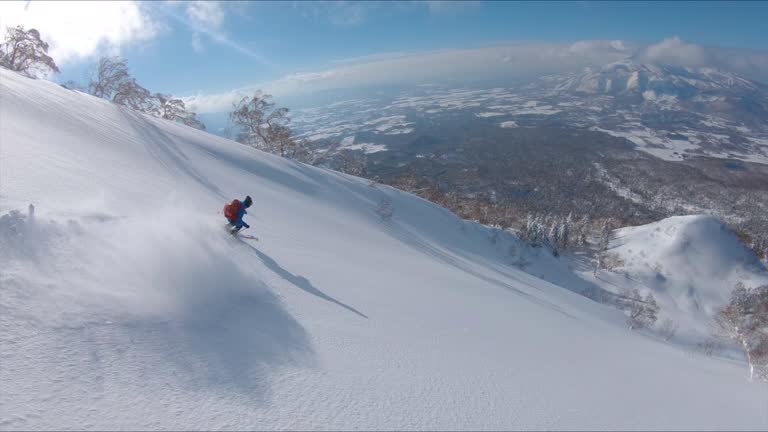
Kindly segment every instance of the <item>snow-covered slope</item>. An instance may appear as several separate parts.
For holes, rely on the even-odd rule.
[[[147,117],[43,81],[32,81],[0,69],[0,245],[0,429],[595,429],[767,429],[768,389],[747,381],[743,363],[690,355],[676,347],[625,329],[622,314],[508,265],[512,262],[533,261],[528,267],[545,273],[548,258],[538,258],[513,238],[458,219],[445,210],[413,196],[359,179],[277,158],[186,127]],[[248,193],[255,201],[247,218],[260,242],[235,240],[222,233],[219,211],[225,201]],[[395,208],[392,220],[383,222],[374,209],[385,198]],[[34,215],[26,216],[28,203],[35,203]]]
[[[716,218],[708,216],[677,216],[644,226],[623,228],[616,231],[608,252],[619,258],[620,262],[614,272],[601,272],[597,278],[591,278],[584,272],[583,277],[593,280],[604,289],[619,294],[624,287],[636,287],[641,294],[652,293],[661,307],[660,320],[671,319],[680,327],[675,340],[689,344],[700,342],[711,334],[714,317],[718,309],[728,302],[730,294],[736,283],[740,282],[751,288],[768,283],[768,272],[748,249]]]

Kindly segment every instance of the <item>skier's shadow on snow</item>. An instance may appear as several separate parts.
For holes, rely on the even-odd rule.
[[[306,292],[327,301],[342,307],[354,313],[363,318],[368,319],[369,317],[356,309],[326,294],[314,286],[309,280],[302,276],[296,275],[281,267],[276,261],[253,246],[246,243],[247,245],[269,269],[287,281]]]

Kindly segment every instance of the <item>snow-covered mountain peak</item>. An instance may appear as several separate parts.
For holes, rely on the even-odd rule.
[[[582,93],[620,95],[633,93],[640,94],[646,91],[668,94],[683,98],[692,98],[700,92],[719,90],[732,92],[754,90],[758,88],[757,84],[735,74],[710,68],[694,68],[637,62],[631,59],[626,59],[595,68],[586,68],[580,72],[563,75],[559,80],[555,80],[559,91]]]

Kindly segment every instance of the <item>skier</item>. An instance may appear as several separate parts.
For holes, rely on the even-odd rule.
[[[245,200],[241,202],[242,201],[236,199],[224,206],[224,214],[228,222],[229,232],[233,235],[237,234],[243,227],[250,228],[250,227],[247,223],[243,221],[243,216],[247,214],[246,209],[251,206],[252,200],[250,196],[246,196]]]

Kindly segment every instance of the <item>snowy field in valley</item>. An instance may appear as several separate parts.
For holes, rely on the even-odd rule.
[[[590,282],[542,249],[530,249],[512,235],[458,219],[448,211],[412,195],[360,179],[282,159],[188,127],[149,117],[45,81],[33,81],[0,69],[0,343],[0,429],[588,429],[768,430],[768,386],[749,381],[743,359],[692,354],[683,344],[667,343],[652,332],[628,332],[623,312],[582,297],[572,285]],[[704,311],[726,297],[706,282],[723,276],[729,284],[739,270],[760,279],[760,270],[742,267],[737,245],[708,261],[712,244],[697,242],[714,228],[706,218],[631,229],[613,245],[625,258],[634,277],[657,277],[644,267],[658,262],[671,287],[662,304],[668,314],[689,316],[693,306],[678,291],[684,284],[672,273],[689,258],[712,270],[688,280],[703,283],[696,293]],[[246,217],[259,241],[231,239],[223,230],[222,204],[249,194],[255,201]],[[670,226],[688,235],[687,249],[676,242]],[[391,204],[392,218],[381,217],[382,202]],[[711,242],[732,246],[725,232]]]

